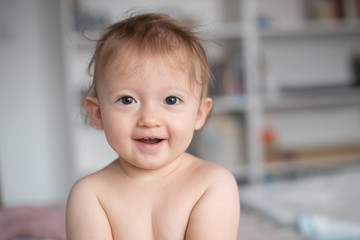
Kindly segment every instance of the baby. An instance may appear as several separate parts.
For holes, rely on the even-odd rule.
[[[202,128],[212,107],[212,100],[208,96],[208,86],[210,75],[206,54],[200,40],[193,32],[192,28],[164,14],[147,13],[132,16],[110,26],[98,42],[90,65],[94,72],[90,94],[85,97],[84,104],[92,123],[97,129],[104,130],[108,143],[119,157],[105,168],[81,179],[75,183],[70,193],[67,206],[67,240],[107,239],[128,240],[236,240],[240,211],[238,188],[232,174],[222,167],[202,160],[185,152],[191,141],[195,130]]]

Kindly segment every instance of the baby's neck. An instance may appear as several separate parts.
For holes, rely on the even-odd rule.
[[[124,175],[127,179],[134,182],[138,182],[142,184],[150,184],[159,182],[172,177],[175,173],[179,171],[184,163],[186,153],[184,153],[176,159],[170,163],[160,168],[154,169],[145,169],[137,167],[124,160],[119,158],[115,161]]]

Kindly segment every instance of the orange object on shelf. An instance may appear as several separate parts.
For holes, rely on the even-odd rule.
[[[262,131],[262,139],[263,143],[267,146],[269,146],[273,145],[276,140],[276,134],[273,128],[269,127],[265,127]]]

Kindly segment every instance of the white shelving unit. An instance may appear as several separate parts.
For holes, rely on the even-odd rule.
[[[346,61],[352,51],[360,45],[360,21],[355,19],[319,21],[302,19],[283,21],[275,26],[268,26],[264,29],[259,29],[258,22],[262,7],[265,2],[261,0],[243,0],[239,2],[241,19],[237,21],[227,22],[219,24],[218,29],[213,38],[218,41],[232,42],[232,48],[238,48],[229,51],[241,51],[244,59],[244,84],[246,89],[244,93],[215,96],[214,115],[236,115],[235,118],[242,118],[244,129],[245,161],[239,162],[238,169],[230,169],[236,175],[247,178],[251,181],[257,181],[263,179],[266,174],[273,172],[299,171],[307,168],[347,163],[360,162],[360,153],[340,156],[315,157],[300,161],[290,162],[285,159],[274,163],[266,161],[265,147],[261,139],[261,134],[264,127],[275,122],[269,119],[278,118],[278,115],[304,114],[308,119],[317,115],[310,113],[325,111],[328,116],[332,111],[335,116],[338,112],[344,113],[343,109],[347,109],[350,117],[343,116],[343,123],[352,122],[354,126],[343,126],[339,119],[339,128],[352,128],[356,134],[350,134],[347,140],[340,140],[346,133],[339,133],[339,139],[338,143],[351,144],[360,148],[360,122],[356,124],[356,119],[360,119],[360,88],[350,87],[350,74],[343,69],[349,65]],[[300,61],[303,61],[301,50],[310,51],[308,57],[311,63],[311,49],[314,49],[315,58],[326,58],[328,54],[330,64],[328,68],[320,67],[314,71],[313,75],[299,73],[300,77],[294,79],[300,81],[303,76],[305,85],[296,84],[287,91],[281,88],[287,88],[284,82],[293,79],[280,78],[281,69],[272,77],[270,72],[260,72],[259,66],[265,58],[269,57],[267,64],[271,65],[275,61],[279,61],[280,57],[289,57],[298,51]],[[278,58],[271,47],[275,46],[277,50],[282,43],[284,49]],[[264,77],[272,83],[276,86],[263,86]],[[298,6],[302,4],[303,0],[292,0],[294,4]],[[284,53],[290,45],[292,47],[288,54]],[[320,56],[317,51],[323,51],[324,57]],[[304,61],[298,63],[304,65],[311,64]],[[335,51],[339,54],[338,58],[334,58]],[[328,44],[329,50],[321,47]],[[330,74],[336,75],[331,79]],[[280,1],[273,1],[275,5]],[[286,62],[292,60],[281,59]],[[328,76],[324,69],[328,69]],[[282,84],[277,85],[277,80]],[[237,41],[239,46],[233,43]],[[271,4],[269,0],[266,4]],[[314,119],[314,129],[316,123]]]
[[[260,74],[258,70],[260,51],[260,33],[257,27],[258,7],[259,2],[252,0],[244,0],[242,3],[242,10],[244,26],[243,32],[244,34],[243,42],[244,56],[245,61],[244,66],[245,70],[244,79],[247,100],[246,101],[248,111],[245,116],[247,129],[246,131],[248,167],[249,173],[249,178],[253,181],[259,180],[263,177],[264,173],[263,158],[264,154],[261,145],[260,131],[263,125],[262,106],[262,101],[261,103],[258,89],[260,88]]]

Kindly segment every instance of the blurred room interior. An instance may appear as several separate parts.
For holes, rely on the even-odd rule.
[[[139,0],[0,0],[0,7],[0,120],[0,199],[2,209],[28,206],[64,208],[70,187],[78,179],[105,166],[117,157],[108,146],[103,133],[85,124],[81,116],[82,98],[90,82],[87,68],[94,45],[90,38],[95,39],[105,27],[135,11],[162,11],[174,17],[199,24],[199,30],[204,37],[218,43],[207,42],[206,46],[215,83],[211,91],[215,103],[212,115],[205,128],[195,135],[189,151],[205,159],[222,165],[230,170],[238,181],[243,212],[239,229],[239,239],[360,239],[360,116],[360,0],[170,0],[145,1]]]

